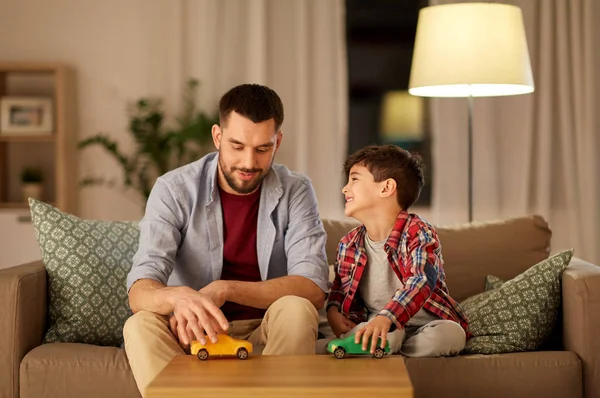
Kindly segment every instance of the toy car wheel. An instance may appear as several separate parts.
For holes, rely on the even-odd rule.
[[[376,348],[376,350],[374,352],[373,356],[378,359],[381,359],[384,355],[385,354],[384,350],[379,347],[380,348]]]
[[[243,348],[239,348],[237,352],[237,357],[242,360],[244,360],[248,358],[248,353],[247,349],[242,347]]]
[[[334,351],[334,356],[338,359],[342,359],[345,357],[346,353],[345,349],[341,347],[337,347]]]
[[[205,349],[201,349],[198,353],[197,355],[200,360],[206,360],[209,356],[208,351]]]

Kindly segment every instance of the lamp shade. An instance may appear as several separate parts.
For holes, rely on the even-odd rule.
[[[516,6],[492,3],[463,3],[427,7],[420,10],[418,22],[408,91],[412,95],[430,97],[479,97],[513,95],[530,93],[534,91],[534,85],[521,10]]]

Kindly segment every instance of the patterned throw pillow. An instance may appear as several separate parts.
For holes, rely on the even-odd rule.
[[[469,328],[473,336],[467,343],[463,353],[472,354],[492,354],[536,350],[549,337],[555,326],[561,300],[561,274],[567,267],[573,255],[572,249],[557,254],[533,266],[525,272],[493,289],[479,294],[466,300],[461,304],[469,321]]]
[[[505,282],[499,278],[493,275],[487,275],[486,277],[484,290],[487,291],[496,289],[502,286]]]
[[[63,342],[71,342],[110,346],[120,346],[123,340],[122,329],[126,320],[131,314],[128,304],[126,288],[126,277],[132,265],[132,258],[138,246],[139,231],[137,222],[115,222],[84,220],[62,212],[57,208],[31,198],[29,202],[35,234],[42,253],[42,259],[48,275],[49,305],[49,327],[44,337],[44,343]]]
[[[466,306],[469,307],[473,301],[480,301],[485,295],[485,294],[494,289],[501,287],[504,283],[506,282],[495,276],[491,275],[487,275],[485,281],[484,289],[484,293],[478,294],[470,297],[464,300],[460,303],[463,308]]]

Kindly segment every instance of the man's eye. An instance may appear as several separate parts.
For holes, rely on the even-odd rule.
[[[239,151],[243,149],[243,147],[239,146],[233,146],[233,149],[237,151]]]
[[[256,149],[256,152],[259,153],[264,153],[268,152],[268,149],[266,148],[260,148]]]
[[[350,181],[355,181],[358,179],[354,177],[350,179],[352,180]]]

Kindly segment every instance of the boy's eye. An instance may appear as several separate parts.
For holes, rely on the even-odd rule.
[[[352,177],[351,180],[351,181],[355,181],[358,179],[356,177]]]

